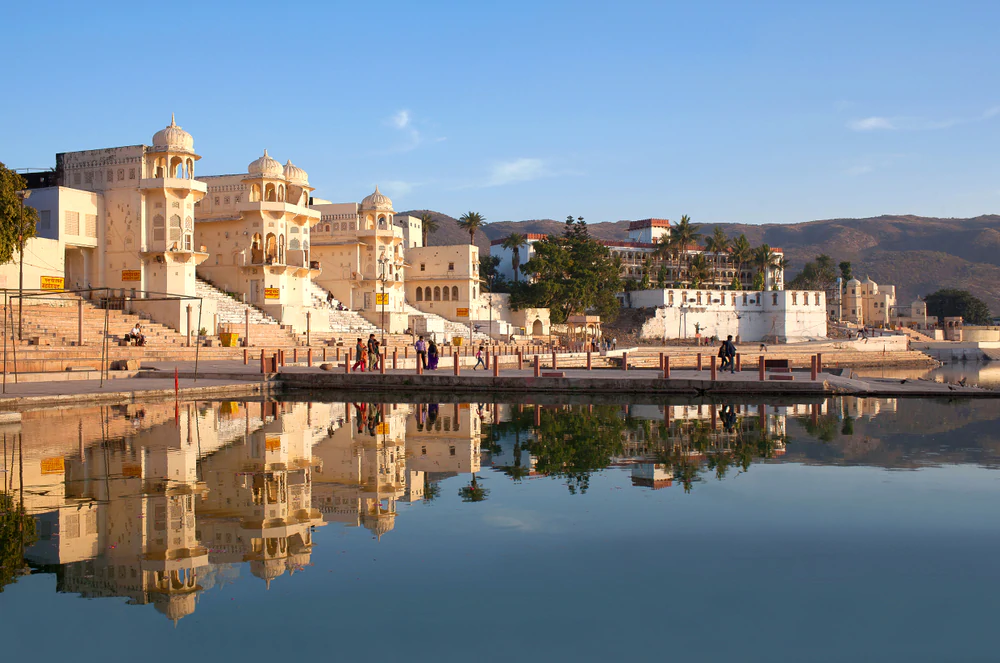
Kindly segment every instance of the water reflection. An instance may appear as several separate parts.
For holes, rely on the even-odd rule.
[[[467,403],[427,404],[379,403],[207,402],[28,412],[22,424],[3,433],[3,489],[0,493],[0,591],[29,565],[34,573],[54,573],[57,591],[88,597],[124,597],[132,604],[149,604],[174,622],[196,611],[199,596],[208,589],[234,581],[246,570],[267,588],[279,578],[306,570],[311,564],[316,530],[327,525],[363,529],[377,541],[393,532],[401,503],[438,501],[444,481],[459,476],[450,489],[462,502],[477,503],[491,499],[490,481],[524,482],[550,477],[575,496],[587,494],[594,474],[607,470],[628,473],[634,489],[694,489],[699,482],[728,479],[750,471],[755,463],[866,464],[890,468],[971,462],[995,468],[1000,446],[993,433],[995,415],[989,403],[908,402],[903,409],[895,399],[843,399],[803,402],[543,406]],[[964,433],[945,441],[933,434],[957,429]]]

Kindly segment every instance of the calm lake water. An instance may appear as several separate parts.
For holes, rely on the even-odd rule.
[[[485,403],[195,402],[29,412],[20,426],[2,428],[0,551],[0,648],[6,660],[79,661],[274,660],[284,658],[445,661],[678,659],[693,661],[996,661],[995,623],[1000,611],[1000,405],[988,402],[837,398],[811,402],[523,405]],[[19,519],[14,506],[22,497],[26,515]]]

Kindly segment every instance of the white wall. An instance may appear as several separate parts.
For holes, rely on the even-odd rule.
[[[692,338],[696,335],[725,337],[731,334],[745,341],[776,340],[782,342],[794,342],[827,337],[827,326],[825,293],[814,291],[787,291],[755,292],[668,289],[630,292],[632,308],[657,307],[655,315],[644,324],[641,333],[642,338],[665,340],[681,338]]]

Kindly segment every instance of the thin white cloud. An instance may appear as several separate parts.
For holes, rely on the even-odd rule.
[[[891,117],[873,116],[854,120],[848,123],[848,128],[858,132],[877,131],[928,131],[946,129],[956,126],[990,120],[1000,114],[1000,106],[994,106],[974,117],[961,117],[938,120],[909,116],[895,116]]]
[[[400,180],[392,180],[381,183],[381,189],[392,198],[403,196],[404,197],[410,193],[416,188],[420,186],[420,183]]]
[[[896,128],[890,119],[882,117],[871,117],[853,121],[847,126],[856,131],[888,130],[892,130]]]
[[[403,129],[410,125],[411,120],[410,111],[405,109],[402,109],[392,116],[390,121],[393,126],[398,129]]]
[[[853,176],[859,176],[873,172],[876,168],[870,164],[860,164],[855,166],[851,167],[846,170],[846,174]]]
[[[551,175],[542,159],[535,158],[520,158],[512,160],[496,163],[493,167],[486,186],[500,186],[512,183],[535,180]]]

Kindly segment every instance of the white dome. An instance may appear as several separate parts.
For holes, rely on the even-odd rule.
[[[854,278],[851,278],[847,283],[847,285],[854,285],[858,286],[862,284],[861,283],[858,279]]]
[[[361,209],[365,210],[386,211],[392,212],[392,201],[386,196],[380,192],[377,185],[375,191],[364,199],[361,203]]]
[[[269,156],[267,150],[265,149],[262,157],[255,160],[248,165],[248,173],[252,175],[281,178],[285,175],[280,163]]]
[[[285,164],[283,171],[285,179],[290,183],[302,186],[308,185],[308,175],[304,170],[296,166],[289,160]]]
[[[193,136],[175,124],[174,114],[172,114],[170,125],[154,134],[152,141],[154,150],[165,151],[193,152]]]

